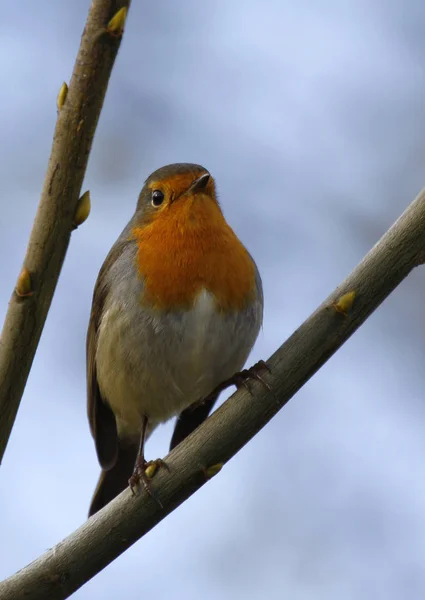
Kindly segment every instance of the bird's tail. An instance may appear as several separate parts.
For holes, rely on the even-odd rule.
[[[89,517],[96,513],[124,490],[128,485],[128,481],[132,474],[137,453],[137,446],[120,446],[117,461],[111,469],[107,470],[102,470],[100,477],[93,495],[89,510]]]
[[[218,398],[219,393],[215,393],[191,405],[180,414],[177,420],[170,445],[170,452],[179,444],[199,426],[208,416]]]

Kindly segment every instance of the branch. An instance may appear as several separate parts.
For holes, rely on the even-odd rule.
[[[56,286],[72,232],[78,222],[74,223],[81,188],[95,131],[112,69],[120,43],[126,12],[119,9],[130,5],[130,0],[93,0],[86,23],[69,88],[63,85],[58,96],[58,116],[50,158],[43,188],[21,273],[10,301],[0,341],[0,463],[3,457]]]
[[[253,384],[253,396],[241,388],[215,412],[192,434],[165,458],[171,471],[162,470],[154,477],[153,488],[164,508],[160,510],[155,502],[143,491],[133,498],[129,488],[67,538],[29,565],[0,584],[0,597],[4,600],[57,600],[66,598],[139,539],[204,484],[264,426],[367,318],[425,256],[425,189],[351,274],[314,313],[275,353],[268,362],[272,373],[264,376],[271,387],[271,393],[259,382]]]

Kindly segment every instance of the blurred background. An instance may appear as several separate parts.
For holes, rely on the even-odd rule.
[[[265,324],[249,363],[269,356],[353,268],[425,185],[424,157],[425,149],[425,3],[413,0],[299,1],[280,0],[152,2],[134,0],[96,135],[84,187],[92,192],[92,215],[74,235],[0,473],[0,577],[12,574],[83,523],[99,470],[86,419],[85,376],[85,336],[95,278],[106,253],[133,212],[139,189],[151,171],[169,162],[200,162],[215,176],[225,216],[256,259],[264,280]],[[425,516],[424,269],[416,270],[258,436],[243,449],[216,478],[73,596],[79,600],[128,598],[225,599],[419,599],[425,595]],[[56,96],[62,82],[70,77],[90,1],[59,2],[23,0],[3,6],[0,42],[0,180],[1,196],[0,227],[0,318],[4,315],[20,268],[45,173],[56,117]],[[148,458],[166,455],[172,430],[172,422],[158,429],[147,445]]]

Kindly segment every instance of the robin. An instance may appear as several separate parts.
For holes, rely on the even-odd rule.
[[[98,511],[130,484],[147,483],[144,444],[157,425],[179,414],[171,442],[170,450],[194,430],[208,415],[220,391],[233,381],[232,376],[242,368],[254,344],[262,324],[263,300],[261,279],[254,261],[224,218],[217,197],[213,178],[203,166],[181,163],[162,167],[149,176],[140,194],[135,213],[110,251],[101,269],[95,286],[87,337],[87,366],[88,418],[102,472],[91,503],[89,516]]]

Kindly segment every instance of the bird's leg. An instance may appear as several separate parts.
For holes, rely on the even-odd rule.
[[[129,480],[129,486],[134,495],[134,489],[141,481],[147,493],[163,508],[161,503],[154,494],[151,488],[151,479],[154,475],[158,467],[163,466],[168,470],[168,467],[162,459],[158,459],[150,461],[146,461],[144,454],[144,448],[148,422],[148,418],[143,416],[139,447],[133,472]]]
[[[233,376],[219,384],[210,394],[201,400],[202,403],[207,402],[212,397],[220,393],[234,384],[238,389],[243,386],[247,389],[251,395],[252,391],[249,385],[249,380],[254,379],[259,380],[270,393],[273,393],[269,384],[262,377],[261,372],[266,372],[270,373],[271,371],[270,367],[262,360],[260,360],[251,367],[234,374]]]

